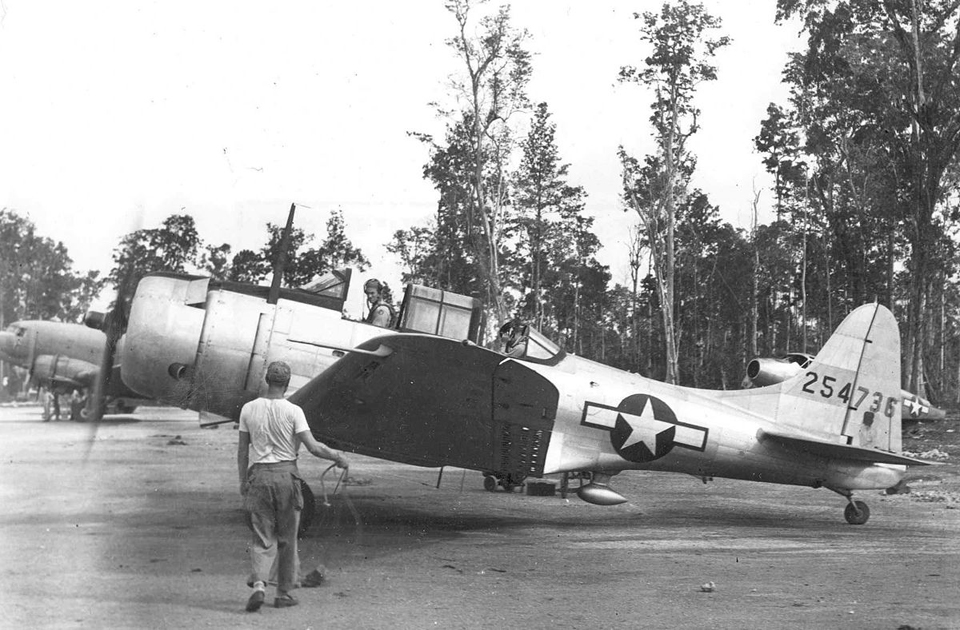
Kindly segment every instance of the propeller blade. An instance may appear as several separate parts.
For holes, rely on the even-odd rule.
[[[82,414],[91,427],[83,460],[88,458],[106,409],[106,395],[112,379],[119,340],[126,331],[130,302],[139,279],[131,272],[121,280],[117,288],[117,295],[109,311],[102,319],[101,330],[105,333],[106,339],[98,373],[89,392],[87,404]]]

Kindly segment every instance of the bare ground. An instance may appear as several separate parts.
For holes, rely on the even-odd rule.
[[[235,432],[228,426],[215,430],[199,430],[195,414],[157,407],[110,419],[94,432],[89,425],[40,421],[38,407],[0,408],[0,627],[181,628],[524,628],[960,628],[960,448],[955,415],[943,423],[906,425],[904,445],[909,452],[944,458],[945,466],[914,470],[909,477],[910,494],[863,493],[873,512],[868,524],[850,527],[842,518],[843,500],[829,491],[720,480],[707,484],[683,475],[624,473],[614,484],[631,502],[605,509],[570,499],[485,492],[478,473],[447,469],[437,490],[437,472],[354,456],[353,480],[317,511],[314,527],[300,544],[304,571],[324,563],[330,578],[322,588],[297,590],[300,607],[245,614],[248,533],[243,522],[235,470]],[[319,496],[324,462],[306,456],[300,467]]]

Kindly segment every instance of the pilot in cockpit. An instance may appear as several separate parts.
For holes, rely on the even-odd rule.
[[[523,357],[526,351],[528,339],[528,326],[517,319],[514,319],[509,321],[501,327],[498,335],[501,352],[512,358],[518,358]]]

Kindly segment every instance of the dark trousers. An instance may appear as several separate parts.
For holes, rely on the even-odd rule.
[[[256,464],[249,469],[248,476],[249,485],[244,503],[251,516],[251,524],[253,533],[251,549],[252,579],[266,583],[272,578],[271,571],[276,563],[277,591],[288,592],[293,588],[297,579],[298,561],[297,536],[303,501],[296,461],[270,464]]]

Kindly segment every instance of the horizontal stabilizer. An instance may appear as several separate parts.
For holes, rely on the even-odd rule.
[[[932,462],[918,459],[881,450],[821,441],[807,437],[785,432],[760,429],[757,436],[760,442],[771,442],[800,451],[833,459],[842,459],[863,462],[914,466],[939,465],[939,462]]]

